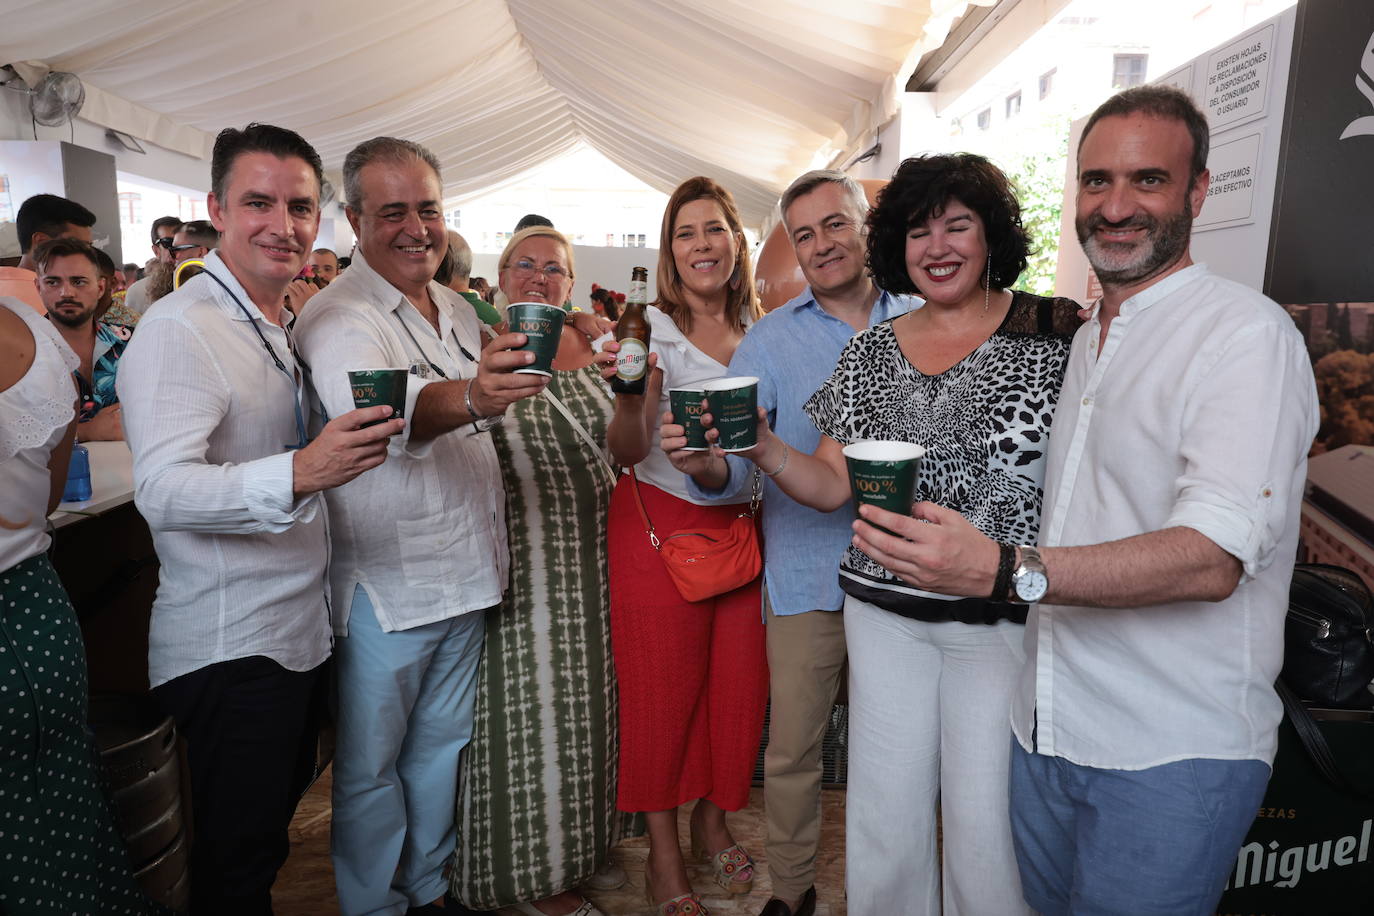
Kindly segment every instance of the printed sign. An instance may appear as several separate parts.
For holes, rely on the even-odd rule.
[[[1208,56],[1203,108],[1213,132],[1262,116],[1265,110],[1273,57],[1274,26],[1270,26],[1247,35]]]
[[[1260,162],[1261,134],[1257,132],[1213,147],[1209,153],[1208,166],[1211,178],[1206,199],[1200,215],[1194,222],[1194,232],[1252,223],[1255,192]]]

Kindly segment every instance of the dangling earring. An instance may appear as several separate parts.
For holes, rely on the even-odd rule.
[[[989,312],[990,302],[991,265],[991,256],[988,256],[985,280],[985,298],[984,311],[985,315]]]
[[[729,281],[729,285],[732,291],[736,291],[739,289],[741,280],[741,270],[739,261],[737,260]]]

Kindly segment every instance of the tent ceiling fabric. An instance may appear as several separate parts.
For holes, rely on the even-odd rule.
[[[651,186],[666,192],[690,175],[709,174],[734,191],[747,222],[761,223],[788,182],[805,169],[849,156],[896,113],[900,83],[922,53],[938,45],[971,0],[751,0],[747,2],[668,0],[465,0],[451,4],[405,0],[250,0],[165,5],[105,0],[20,0],[1,14],[0,60],[73,71],[88,85],[83,118],[191,155],[207,156],[215,131],[255,120],[292,127],[314,143],[332,172],[361,139],[388,133],[429,146],[444,165],[445,195],[451,200],[467,199],[514,179],[529,169],[584,142]]]

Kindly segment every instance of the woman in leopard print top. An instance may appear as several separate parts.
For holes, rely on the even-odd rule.
[[[877,283],[889,292],[922,294],[925,306],[855,335],[831,377],[804,407],[823,435],[815,455],[798,454],[761,425],[759,446],[749,454],[794,499],[826,511],[844,504],[850,493],[842,446],[864,438],[913,442],[926,447],[917,496],[957,511],[995,540],[1033,544],[1038,530],[1047,439],[1073,332],[1078,324],[1076,303],[1007,290],[1026,267],[1028,246],[1016,198],[1004,174],[981,156],[961,154],[912,158],[903,163],[869,215],[868,263]],[[849,781],[847,803],[848,902],[853,915],[932,914],[943,914],[1026,914],[1011,840],[1007,800],[1010,695],[1021,661],[1025,608],[989,599],[954,599],[910,587],[853,546],[839,563],[850,665]],[[943,825],[943,882],[937,864],[937,803]]]

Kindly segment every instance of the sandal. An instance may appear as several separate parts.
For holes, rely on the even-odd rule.
[[[753,860],[743,848],[737,844],[713,854],[708,853],[699,839],[693,835],[693,855],[712,867],[714,881],[729,894],[736,895],[747,894],[752,890],[755,866]]]
[[[682,894],[662,902],[655,901],[646,876],[645,885],[645,900],[651,905],[655,906],[655,916],[709,916],[709,911],[695,894],[689,893]]]

